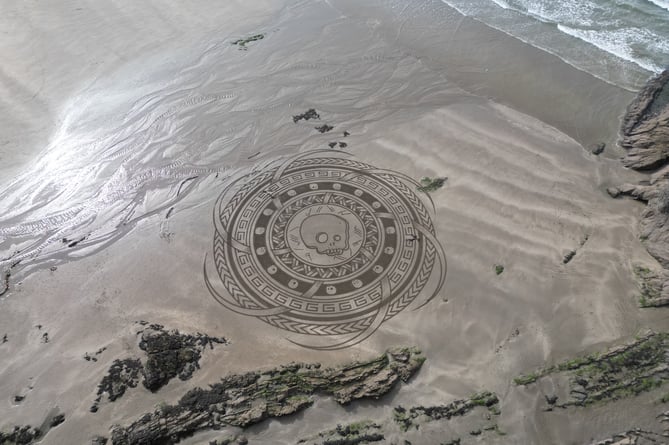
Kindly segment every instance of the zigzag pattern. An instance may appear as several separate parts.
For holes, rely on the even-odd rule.
[[[366,329],[371,323],[375,316],[371,316],[364,319],[346,323],[335,324],[331,325],[306,323],[299,321],[288,319],[280,316],[257,317],[269,324],[294,333],[309,335],[337,335],[357,333]]]

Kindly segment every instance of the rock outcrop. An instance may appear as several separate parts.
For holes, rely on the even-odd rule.
[[[359,399],[368,398],[376,399],[387,393],[400,381],[407,381],[422,365],[424,358],[418,350],[411,348],[392,349],[370,361],[354,363],[334,368],[323,369],[317,364],[292,364],[262,372],[253,372],[228,376],[206,389],[196,388],[186,393],[176,405],[168,405],[144,415],[127,427],[115,427],[112,432],[112,445],[133,445],[157,443],[164,444],[175,444],[182,438],[201,430],[220,428],[226,426],[246,427],[268,418],[289,415],[304,409],[312,404],[314,394],[332,395],[336,401],[343,405]]]
[[[152,324],[141,332],[140,349],[146,352],[147,358],[143,368],[143,385],[153,393],[169,382],[172,378],[177,377],[181,380],[188,380],[198,367],[203,350],[208,347],[212,350],[215,344],[227,344],[226,338],[212,337],[199,333],[193,335],[181,334],[178,330],[166,331],[162,325]]]
[[[385,437],[382,431],[381,425],[370,421],[361,421],[345,425],[338,425],[333,429],[319,433],[318,435],[312,438],[302,439],[297,442],[298,444],[321,445],[353,445],[366,444],[384,441]]]
[[[139,358],[116,359],[112,364],[98,386],[96,397],[90,411],[96,413],[105,394],[111,403],[123,396],[128,389],[136,387],[142,375],[142,384],[146,389],[155,392],[168,383],[172,378],[177,377],[181,380],[188,380],[199,367],[199,363],[203,351],[208,347],[212,349],[215,344],[224,344],[228,342],[223,338],[212,337],[199,333],[193,335],[181,333],[177,330],[168,331],[161,325],[142,322],[147,327],[139,331],[140,339],[139,348],[148,354],[144,364]],[[89,355],[84,355],[89,362],[93,357]]]
[[[638,170],[648,170],[660,168],[666,165],[669,157],[669,70],[665,70],[662,74],[651,80],[630,105],[624,118],[621,131],[621,146],[629,151],[623,163],[629,167]]]
[[[546,409],[551,411],[554,407],[563,408],[588,405],[602,401],[615,400],[640,394],[658,387],[669,381],[669,333],[656,333],[650,332],[630,343],[611,349],[605,353],[576,358],[514,379],[517,385],[528,385],[552,375],[566,377],[569,383],[568,397],[560,402],[557,397],[546,397],[547,404]]]
[[[666,437],[660,434],[639,429],[634,429],[625,432],[616,434],[611,437],[604,440],[599,440],[595,442],[591,442],[590,445],[651,445],[666,444]]]
[[[481,393],[475,394],[468,399],[456,400],[448,404],[428,407],[418,406],[407,409],[401,406],[396,407],[394,411],[394,420],[399,426],[401,430],[406,432],[414,426],[417,430],[419,426],[418,419],[428,420],[431,421],[445,419],[450,419],[457,416],[462,416],[468,413],[477,407],[486,407],[491,413],[498,416],[500,412],[498,406],[499,400],[495,393],[485,391]]]
[[[623,161],[626,166],[641,171],[656,170],[648,181],[643,184],[625,184],[607,189],[613,198],[628,196],[647,204],[641,215],[640,236],[650,254],[664,267],[665,271],[657,270],[642,274],[637,274],[642,290],[640,300],[641,306],[663,306],[669,303],[669,69],[650,81],[628,108],[623,120],[620,137],[620,145],[629,151]],[[646,293],[649,288],[657,298],[648,299]]]

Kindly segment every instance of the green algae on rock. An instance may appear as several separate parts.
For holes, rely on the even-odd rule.
[[[569,399],[563,403],[551,405],[556,407],[583,406],[602,401],[614,400],[639,394],[662,385],[669,379],[669,333],[655,333],[651,332],[626,345],[613,348],[602,354],[593,354],[571,360],[519,377],[514,380],[517,385],[529,385],[544,377],[559,373],[569,378]]]
[[[247,45],[250,43],[261,40],[265,38],[265,34],[257,34],[243,39],[239,39],[232,42],[233,45],[237,45],[238,46],[240,50],[246,50],[248,49]]]
[[[433,192],[443,187],[446,182],[448,178],[446,177],[436,177],[434,178],[424,177],[420,180],[421,185],[416,188],[420,192],[428,193]]]
[[[644,266],[634,265],[634,273],[641,291],[639,298],[639,306],[643,308],[665,306],[669,305],[669,297],[662,295],[664,283],[668,281],[666,270],[660,272],[651,270]]]
[[[380,425],[368,420],[356,422],[344,426],[338,425],[333,429],[319,433],[314,437],[306,439],[302,439],[297,442],[299,444],[307,443],[315,445],[356,445],[382,441],[386,438],[382,433]]]
[[[398,348],[389,350],[376,358],[363,362],[357,362],[337,367],[324,369],[318,364],[295,363],[264,371],[256,371],[224,377],[220,382],[211,385],[208,389],[196,388],[187,392],[176,405],[168,405],[144,415],[127,427],[115,427],[112,432],[112,442],[116,445],[131,445],[147,443],[173,444],[197,431],[228,426],[246,427],[272,417],[281,417],[301,411],[312,404],[314,394],[332,395],[335,401],[343,405],[364,398],[376,399],[387,393],[401,381],[407,382],[417,371],[425,360],[420,351],[414,348]]]
[[[499,415],[499,410],[498,406],[499,400],[496,394],[488,391],[474,394],[467,399],[459,399],[445,405],[432,406],[428,407],[418,406],[407,409],[401,406],[396,407],[394,411],[394,420],[399,426],[401,430],[406,432],[412,427],[418,428],[417,419],[423,418],[430,421],[444,419],[450,419],[456,416],[462,416],[468,413],[477,407],[485,407],[494,415]]]

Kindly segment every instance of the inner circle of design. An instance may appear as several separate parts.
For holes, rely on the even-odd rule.
[[[365,228],[360,218],[348,208],[337,205],[325,204],[327,205],[315,204],[301,209],[294,214],[286,226],[285,237],[288,247],[296,257],[306,263],[316,266],[328,267],[341,265],[349,260],[359,252],[365,241]]]

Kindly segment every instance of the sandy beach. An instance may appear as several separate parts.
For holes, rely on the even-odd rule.
[[[633,428],[658,431],[656,402],[663,389],[595,406],[545,411],[545,397],[565,390],[565,381],[550,377],[531,387],[512,383],[517,376],[629,341],[645,329],[664,330],[665,312],[639,308],[634,265],[658,266],[639,239],[640,202],[611,199],[606,188],[645,180],[646,175],[622,167],[623,148],[616,146],[621,116],[636,93],[596,78],[551,55],[467,17],[437,1],[404,6],[336,0],[321,2],[229,2],[224,5],[191,4],[187,7],[146,2],[138,5],[119,0],[107,5],[70,1],[51,6],[13,2],[2,6],[0,25],[12,34],[0,43],[3,58],[0,124],[0,266],[7,271],[8,290],[0,297],[0,355],[0,431],[18,425],[40,426],[58,412],[66,418],[35,442],[46,444],[90,443],[97,436],[109,438],[114,426],[127,426],[149,412],[177,402],[190,389],[207,387],[225,376],[295,362],[320,363],[325,367],[369,359],[397,346],[416,346],[427,359],[414,376],[381,397],[340,406],[330,395],[315,396],[313,405],[297,414],[265,420],[247,428],[204,429],[178,443],[202,444],[243,432],[250,444],[292,444],[338,425],[369,419],[386,424],[384,443],[442,444],[461,437],[462,443],[587,444]],[[240,184],[296,155],[315,151],[414,178],[449,178],[439,190],[417,194],[424,204],[448,263],[433,268],[446,272],[445,284],[428,304],[418,309],[416,303],[435,283],[435,272],[413,304],[383,322],[368,338],[342,349],[318,350],[293,343],[306,337],[276,327],[260,318],[236,313],[216,302],[208,289],[202,272],[215,254],[212,215],[219,197],[229,184]],[[115,359],[145,358],[138,344],[144,321],[185,332],[226,338],[227,343],[203,349],[199,367],[185,380],[174,378],[154,393],[137,384],[112,403],[103,397],[96,412],[91,412],[99,385]],[[470,417],[430,422],[405,432],[393,426],[393,407],[445,405],[484,390],[497,394],[500,413],[490,422],[477,412]],[[312,120],[294,118],[312,109],[319,115]],[[602,155],[590,153],[599,142],[607,145]],[[497,426],[481,433],[481,422]]]

